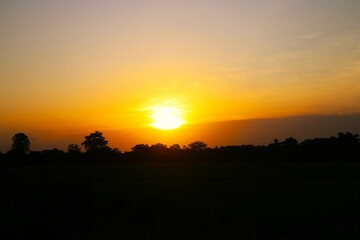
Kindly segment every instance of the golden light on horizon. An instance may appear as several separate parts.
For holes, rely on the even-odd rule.
[[[149,125],[160,130],[170,130],[175,129],[179,127],[185,123],[185,122],[182,116],[182,113],[179,108],[178,108],[171,106],[156,106],[152,108],[151,117],[151,119],[154,121]]]
[[[131,149],[127,135],[134,139],[130,144],[161,142],[173,143],[199,140],[195,128],[204,129],[203,140],[219,145],[241,143],[237,125],[228,123],[235,129],[225,133],[211,124],[257,119],[269,119],[305,116],[359,114],[360,110],[360,27],[360,0],[332,0],[330,5],[326,0],[314,1],[313,5],[305,1],[210,1],[168,1],[167,5],[159,1],[89,1],[84,5],[82,0],[62,1],[41,1],[37,0],[13,1],[0,1],[1,36],[0,47],[0,153],[8,150],[8,141],[15,132],[23,132],[33,135],[39,150],[46,146],[57,147],[57,135],[67,139],[64,144],[83,141],[82,136],[93,129],[110,131],[116,140],[115,147]],[[268,130],[253,129],[252,137]],[[267,134],[260,143],[268,143]],[[115,131],[125,132],[117,138]],[[331,127],[335,133],[341,131]],[[251,140],[244,138],[244,144]],[[227,143],[224,139],[234,139]]]

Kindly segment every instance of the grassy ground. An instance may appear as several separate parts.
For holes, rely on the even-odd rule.
[[[32,237],[54,239],[220,239],[360,239],[360,163],[197,163],[159,164],[98,165],[76,166],[1,167],[0,172],[0,239],[15,239]]]

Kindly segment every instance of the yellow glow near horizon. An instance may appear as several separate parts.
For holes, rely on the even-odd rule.
[[[65,150],[68,143],[81,143],[84,136],[94,130],[103,131],[118,140],[110,141],[110,146],[131,149],[131,144],[160,142],[186,144],[192,141],[200,140],[218,145],[244,143],[250,143],[253,137],[263,136],[263,143],[269,143],[264,134],[268,128],[241,130],[249,132],[249,139],[238,140],[243,132],[236,132],[236,121],[247,119],[271,119],[291,116],[326,115],[346,115],[360,112],[360,26],[360,0],[319,0],[310,5],[307,1],[210,1],[169,1],[164,5],[161,0],[147,1],[86,1],[50,1],[29,0],[20,1],[0,1],[0,30],[1,34],[0,53],[0,153],[8,150],[12,136],[18,132],[24,132],[34,139],[35,149],[54,148],[61,140]],[[331,124],[332,134],[342,130]],[[215,128],[227,122],[227,130]],[[202,135],[194,130],[196,126],[206,133]],[[122,131],[117,138],[116,131]]]
[[[183,120],[181,111],[177,108],[176,107],[164,106],[157,106],[152,109],[151,119],[152,117],[153,121],[150,125],[155,128],[162,130],[170,130],[175,129],[179,127],[184,124],[184,120]]]

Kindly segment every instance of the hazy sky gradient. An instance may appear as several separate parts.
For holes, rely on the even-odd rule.
[[[143,127],[149,124],[149,107],[168,101],[184,110],[188,123],[196,123],[253,118],[267,118],[311,114],[342,114],[360,112],[360,0],[246,0],[242,1],[228,0],[155,1],[145,0],[120,1],[40,0],[2,0],[0,4],[0,119],[0,130],[6,132],[31,131],[43,134],[80,133],[96,129],[112,130]]]

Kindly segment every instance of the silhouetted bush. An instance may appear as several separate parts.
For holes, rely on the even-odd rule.
[[[101,132],[97,131],[94,131],[96,132],[89,134],[91,135],[85,136],[85,141],[80,144],[86,148],[84,149],[88,152],[96,152],[109,150],[107,145],[108,143],[108,141],[103,137]]]

